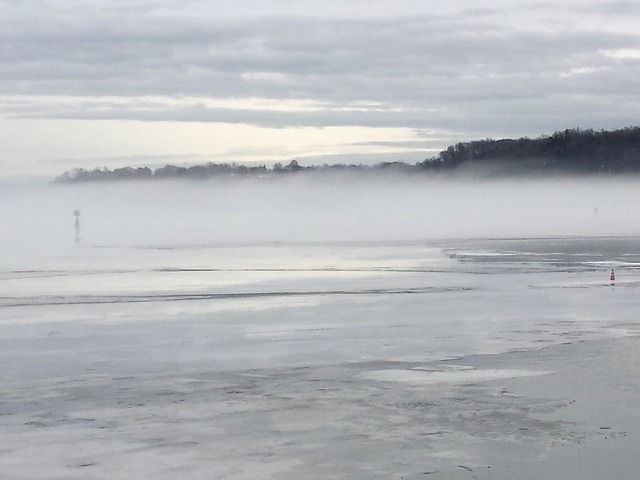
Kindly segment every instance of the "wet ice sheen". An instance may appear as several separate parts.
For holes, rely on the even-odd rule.
[[[541,458],[552,446],[599,441],[602,432],[581,418],[563,419],[577,399],[561,396],[544,386],[568,365],[558,349],[571,345],[587,351],[601,340],[637,336],[638,241],[630,238],[558,238],[546,239],[408,242],[294,243],[157,248],[83,246],[29,268],[2,267],[0,309],[0,376],[4,387],[0,397],[0,471],[8,479],[65,478],[345,478],[430,478],[453,478],[462,474],[487,475],[489,464],[501,460]],[[608,269],[616,267],[616,287],[608,285]],[[613,435],[624,440],[623,428],[613,424]]]

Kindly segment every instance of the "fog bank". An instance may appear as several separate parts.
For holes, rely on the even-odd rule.
[[[285,242],[416,241],[449,238],[536,237],[579,235],[617,236],[638,234],[640,229],[640,192],[634,180],[611,179],[470,181],[435,178],[330,177],[307,175],[274,179],[232,179],[205,181],[175,181],[104,183],[73,185],[36,184],[2,185],[0,192],[0,227],[3,231],[1,248],[17,253],[37,248],[43,252],[75,245],[74,210],[80,209],[81,246],[153,246],[229,244]]]

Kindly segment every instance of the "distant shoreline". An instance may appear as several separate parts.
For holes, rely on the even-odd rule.
[[[351,164],[326,164],[318,166],[303,166],[295,159],[285,166],[278,162],[270,169],[266,165],[250,166],[234,163],[207,163],[188,167],[169,165],[153,170],[147,166],[117,168],[113,170],[107,168],[87,170],[78,167],[55,178],[55,182],[62,184],[113,181],[143,181],[165,179],[202,179],[232,177],[275,177],[315,172],[323,172],[363,174],[372,172],[386,174],[460,173],[466,175],[484,178],[494,178],[518,176],[596,175],[617,175],[640,174],[640,127],[628,127],[623,129],[608,131],[569,129],[534,139],[525,138],[492,140],[488,139],[457,143],[442,151],[438,155],[413,164],[401,162],[383,162],[375,165]]]

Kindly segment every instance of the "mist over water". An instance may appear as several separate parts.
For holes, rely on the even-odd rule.
[[[0,194],[0,227],[2,231],[2,248],[13,253],[56,250],[74,245],[74,209],[80,209],[81,246],[155,246],[162,247],[217,244],[250,244],[270,242],[310,242],[415,241],[450,238],[500,238],[581,235],[612,236],[635,235],[640,231],[640,191],[633,180],[607,179],[587,179],[471,181],[420,177],[367,177],[301,175],[293,177],[266,179],[231,179],[208,181],[172,181],[63,185],[49,184],[3,185]]]

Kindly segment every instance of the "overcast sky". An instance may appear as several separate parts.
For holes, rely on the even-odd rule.
[[[640,124],[640,2],[592,0],[548,2],[521,0],[462,1],[458,0],[313,0],[0,0],[0,174],[59,173],[74,166],[86,168],[235,161],[241,163],[299,160],[304,164],[344,161],[371,162],[383,159],[417,162],[458,141],[486,138],[537,136],[572,127],[606,129]]]

